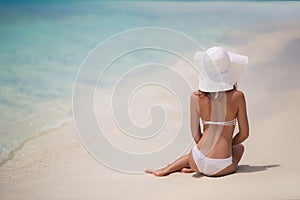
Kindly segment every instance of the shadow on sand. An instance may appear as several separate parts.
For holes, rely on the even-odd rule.
[[[256,172],[265,171],[269,169],[269,168],[273,168],[281,166],[277,164],[275,165],[263,165],[259,166],[243,165],[239,165],[236,172],[232,174],[245,173],[252,173]],[[204,175],[200,173],[198,173],[191,175],[195,178],[200,178],[204,176]],[[212,177],[215,178],[219,178],[224,176],[219,176],[221,177]]]
[[[236,173],[249,173],[256,172],[265,171],[269,169],[270,168],[278,167],[281,165],[265,165],[259,166],[243,165],[239,165],[237,169]]]

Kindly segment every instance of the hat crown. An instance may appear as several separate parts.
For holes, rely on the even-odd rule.
[[[193,59],[199,71],[198,75],[199,79],[199,89],[204,92],[212,92],[227,91],[233,89],[233,86],[245,71],[245,67],[248,63],[248,56],[241,55],[227,51],[221,47],[212,47],[205,51],[199,51],[195,52]]]
[[[226,50],[220,47],[213,47],[209,49],[208,49],[204,57],[204,64],[210,72],[211,73],[219,73],[219,74],[224,72],[229,68],[230,64],[230,58]]]

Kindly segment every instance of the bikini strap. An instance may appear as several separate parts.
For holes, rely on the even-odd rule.
[[[236,123],[236,119],[230,120],[231,121],[221,122],[209,121],[203,120],[201,119],[203,125],[207,125],[205,124],[212,125],[219,125],[230,126],[234,126]]]

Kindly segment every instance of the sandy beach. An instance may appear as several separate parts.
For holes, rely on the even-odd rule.
[[[248,39],[233,48],[238,51],[249,56],[250,63],[247,72],[239,83],[239,88],[245,92],[247,99],[250,124],[250,138],[245,142],[246,152],[240,163],[237,173],[219,178],[211,178],[195,174],[175,173],[165,177],[157,177],[147,174],[134,174],[118,172],[107,167],[92,158],[82,145],[77,135],[74,121],[60,128],[28,141],[18,150],[13,153],[11,159],[3,161],[0,165],[0,199],[6,200],[17,199],[102,199],[126,199],[130,200],[139,199],[159,200],[172,199],[265,199],[300,199],[299,183],[300,179],[300,161],[299,157],[300,151],[299,145],[300,137],[297,125],[300,124],[299,109],[300,86],[299,73],[299,57],[300,35],[299,24],[292,24],[283,28],[266,31],[260,34],[237,32],[232,33],[232,37],[243,37]],[[229,44],[223,43],[225,47],[232,48]],[[289,65],[289,70],[283,67]]]

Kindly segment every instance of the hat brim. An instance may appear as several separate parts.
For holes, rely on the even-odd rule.
[[[205,66],[203,61],[206,54],[204,51],[197,51],[194,55],[194,62],[198,70],[199,84],[199,90],[203,91],[204,92],[212,92],[227,91],[233,89],[234,85],[243,74],[245,71],[245,67],[248,63],[248,57],[243,55],[236,54],[231,52],[227,52],[229,56],[230,60],[230,64],[229,66],[224,72],[220,73],[213,74],[210,72],[212,71],[207,69],[207,66]]]

